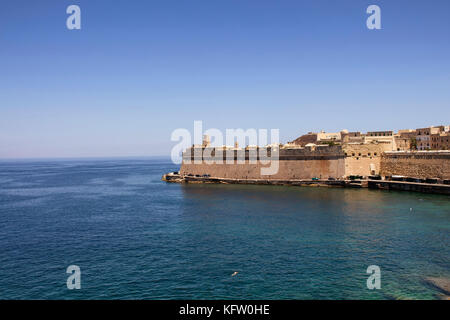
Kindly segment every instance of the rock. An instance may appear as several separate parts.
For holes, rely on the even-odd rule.
[[[450,295],[450,279],[441,277],[428,277],[424,280],[426,280],[426,282],[432,285],[447,295]]]

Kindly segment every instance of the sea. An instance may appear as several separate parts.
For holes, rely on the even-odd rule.
[[[443,294],[426,280],[430,277],[450,279],[450,200],[448,196],[407,192],[316,187],[231,185],[219,184],[179,184],[160,181],[163,174],[178,170],[179,166],[165,158],[125,159],[109,159],[4,160],[0,162],[0,299],[441,299]],[[70,289],[73,278],[70,266],[79,267],[79,289]],[[379,267],[379,289],[368,286],[374,279],[369,266]]]

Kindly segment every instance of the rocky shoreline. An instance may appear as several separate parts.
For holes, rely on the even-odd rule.
[[[439,295],[442,300],[450,300],[450,279],[442,277],[427,277],[426,279],[425,277],[425,282],[430,285],[437,289],[442,293]]]

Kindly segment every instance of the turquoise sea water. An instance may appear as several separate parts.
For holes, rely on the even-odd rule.
[[[229,185],[189,185],[171,184],[160,181],[161,174],[179,169],[167,160],[150,160],[40,161],[0,162],[0,299],[439,299],[439,291],[427,284],[423,278],[430,276],[450,277],[450,200],[448,196],[360,189]],[[81,268],[81,290],[68,290],[66,268],[73,263]],[[378,265],[381,269],[381,290],[368,290],[366,286],[368,265]],[[230,277],[237,270],[239,275]]]

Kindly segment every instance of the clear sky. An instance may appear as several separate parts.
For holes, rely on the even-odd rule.
[[[2,0],[0,4],[0,158],[169,155],[176,142],[169,141],[172,131],[178,128],[193,129],[193,120],[203,120],[204,128],[268,128],[280,128],[281,141],[287,141],[309,131],[337,131],[343,129],[363,131],[412,128],[450,123],[450,1],[312,0],[305,1],[263,0],[178,0],[150,1],[64,0],[40,1]],[[368,30],[366,8],[372,4],[380,5],[382,30]],[[68,30],[66,9],[71,3],[81,7],[81,30]]]

